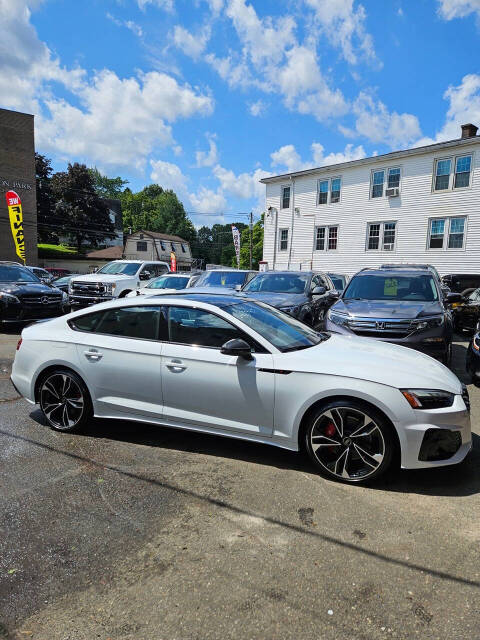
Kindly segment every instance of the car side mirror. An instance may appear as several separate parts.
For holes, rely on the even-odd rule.
[[[323,286],[317,286],[311,291],[312,295],[324,295],[326,292],[326,288]]]
[[[342,292],[336,289],[332,290],[331,290],[328,292],[330,297],[339,299],[338,298],[341,296]]]
[[[463,296],[459,293],[448,293],[445,298],[445,301],[449,304],[455,303],[464,301],[463,300]]]
[[[142,280],[147,280],[151,279],[151,273],[148,271],[144,271],[139,274],[139,279]]]
[[[247,342],[242,339],[231,339],[224,344],[221,348],[221,353],[225,355],[235,356],[240,357],[246,360],[253,360],[252,351],[250,346]]]
[[[237,284],[236,286],[235,284],[235,291],[237,291],[237,292],[242,290],[242,286],[241,284]]]

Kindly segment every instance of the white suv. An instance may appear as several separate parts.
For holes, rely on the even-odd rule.
[[[97,273],[73,277],[69,285],[69,299],[72,310],[116,298],[122,298],[135,289],[145,286],[153,279],[170,271],[168,263],[160,261],[117,260],[104,265]]]

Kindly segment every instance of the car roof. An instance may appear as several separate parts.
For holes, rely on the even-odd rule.
[[[313,275],[323,273],[319,271],[312,271],[302,270],[304,271],[296,270],[297,271],[289,270],[277,270],[273,271],[259,272],[262,275]]]
[[[227,272],[242,273],[258,273],[257,271],[253,270],[243,270],[231,268],[226,267],[228,268],[220,269],[210,269],[200,273],[203,275],[204,274],[217,273]]]
[[[398,274],[400,271],[402,275],[416,275],[427,274],[432,276],[432,270],[425,268],[420,268],[412,267],[397,269],[395,266],[390,268],[367,268],[363,269],[356,274],[356,276],[371,275],[380,275],[384,276],[390,274]]]

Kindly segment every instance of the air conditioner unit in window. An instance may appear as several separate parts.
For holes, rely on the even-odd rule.
[[[387,188],[385,192],[386,196],[389,197],[395,197],[400,195],[400,189],[397,187],[393,187],[395,188]]]

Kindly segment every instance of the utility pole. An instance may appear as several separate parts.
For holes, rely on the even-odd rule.
[[[251,271],[252,269],[253,247],[253,213],[251,210],[249,220],[250,220],[249,225],[250,230],[249,247],[249,267]]]

